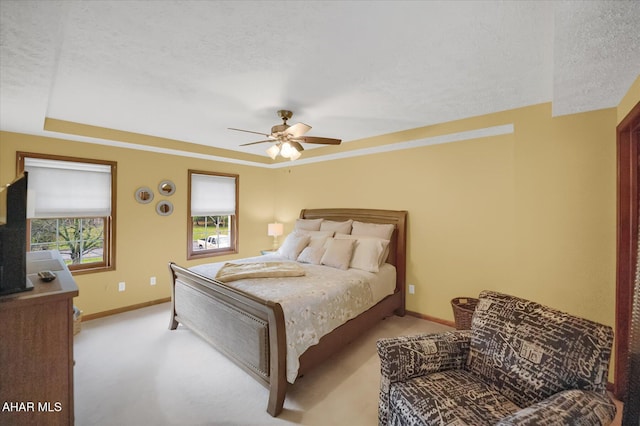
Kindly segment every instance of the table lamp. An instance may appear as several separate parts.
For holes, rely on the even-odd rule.
[[[278,236],[282,235],[284,231],[283,225],[284,224],[280,223],[275,222],[277,223],[272,223],[268,224],[268,235],[274,237],[273,246],[273,250],[277,250],[278,248]]]

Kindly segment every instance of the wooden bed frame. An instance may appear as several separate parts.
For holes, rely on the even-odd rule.
[[[181,323],[203,338],[270,390],[267,412],[273,416],[279,415],[282,410],[288,383],[286,379],[286,340],[283,311],[280,304],[265,300],[233,288],[225,284],[190,271],[171,262],[169,266],[172,274],[172,312],[169,329],[174,330]],[[387,262],[396,266],[397,276],[395,293],[386,297],[373,307],[342,325],[320,339],[319,343],[307,349],[300,357],[299,377],[338,351],[382,319],[395,314],[403,317],[405,313],[406,236],[406,211],[358,209],[303,209],[299,218],[310,219],[323,218],[327,220],[340,221],[351,219],[357,221],[382,224],[393,223],[395,227],[390,244],[390,253]]]

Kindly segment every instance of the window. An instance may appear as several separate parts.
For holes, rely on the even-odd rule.
[[[114,269],[115,265],[114,245],[115,225],[115,215],[114,208],[116,177],[116,163],[98,160],[84,159],[18,152],[18,172],[28,171],[27,246],[28,251],[51,250],[58,250],[71,271],[80,272]]]
[[[237,253],[238,229],[238,175],[233,175],[189,170],[188,235],[187,259],[213,256],[233,253]]]

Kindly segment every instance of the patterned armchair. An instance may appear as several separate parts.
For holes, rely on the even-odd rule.
[[[385,425],[578,425],[605,425],[612,422],[617,409],[605,391],[613,334],[612,328],[549,308],[533,302],[491,291],[484,291],[480,295],[470,330],[460,330],[428,335],[382,339],[376,342],[381,363],[381,386],[379,404],[379,425]]]

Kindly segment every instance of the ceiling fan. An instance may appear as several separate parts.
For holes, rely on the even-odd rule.
[[[283,121],[283,124],[279,124],[272,126],[270,134],[234,128],[228,128],[232,130],[257,134],[266,136],[268,139],[242,144],[244,146],[270,142],[275,143],[271,147],[267,149],[267,153],[272,159],[276,158],[278,154],[293,161],[300,157],[301,153],[304,149],[301,143],[336,145],[341,143],[341,139],[308,136],[304,136],[312,127],[302,123],[297,123],[291,126],[286,123],[292,117],[293,113],[288,110],[280,110],[276,112]]]

